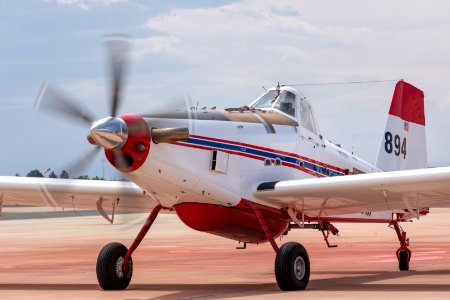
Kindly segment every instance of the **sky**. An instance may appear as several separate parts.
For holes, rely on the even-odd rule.
[[[248,104],[263,92],[263,88],[281,84],[293,84],[404,79],[422,89],[425,94],[428,160],[433,165],[450,164],[450,58],[450,1],[402,1],[396,0],[360,1],[354,0],[332,1],[218,1],[47,0],[21,1],[5,0],[0,2],[0,118],[2,133],[0,152],[0,175],[26,174],[31,169],[51,169],[58,173],[92,148],[85,140],[89,128],[57,116],[33,112],[33,103],[44,79],[66,91],[84,106],[88,107],[100,118],[107,116],[109,99],[107,63],[103,43],[106,34],[121,33],[132,37],[132,51],[121,112],[144,113],[159,105],[188,94],[202,106],[223,108]],[[345,85],[301,86],[297,87],[311,102],[323,136],[374,164],[379,147],[395,82]],[[115,178],[119,175],[99,156],[85,174],[103,176],[103,164],[106,178]]]

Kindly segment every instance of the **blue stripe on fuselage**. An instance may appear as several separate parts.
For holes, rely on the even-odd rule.
[[[182,142],[183,143],[208,147],[215,148],[219,150],[228,150],[236,152],[245,153],[257,156],[264,158],[274,159],[279,158],[283,162],[289,163],[299,166],[301,159],[276,153],[239,145],[215,141],[205,140],[191,137],[187,140]],[[303,160],[303,167],[310,170],[315,172],[324,176],[340,176],[345,175],[338,171],[327,168],[328,167],[321,166],[305,160]]]

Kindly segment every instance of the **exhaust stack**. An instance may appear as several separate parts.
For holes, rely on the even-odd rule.
[[[189,137],[189,129],[187,128],[155,128],[151,130],[151,133],[152,139],[155,144],[162,143],[171,143],[171,142],[187,140]]]

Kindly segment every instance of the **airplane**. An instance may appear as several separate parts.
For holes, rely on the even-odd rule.
[[[328,247],[334,247],[329,242],[329,236],[339,234],[336,223],[385,223],[394,229],[400,245],[395,254],[401,271],[408,270],[412,254],[409,248],[409,239],[400,224],[428,214],[431,207],[450,205],[450,167],[427,168],[424,101],[424,92],[401,79],[396,83],[375,166],[324,138],[320,130],[311,104],[304,95],[293,87],[278,85],[268,90],[247,105],[235,108],[204,110],[189,109],[145,114],[118,114],[129,43],[112,38],[107,47],[112,66],[111,107],[110,116],[99,119],[93,118],[89,112],[56,88],[46,84],[40,91],[37,102],[43,108],[82,122],[90,127],[87,139],[94,149],[82,158],[88,162],[98,150],[102,150],[108,161],[131,182],[93,181],[69,179],[29,178],[0,176],[0,200],[4,205],[9,203],[95,209],[109,221],[114,221],[105,210],[150,212],[147,220],[129,248],[118,242],[108,243],[99,253],[96,266],[98,283],[103,290],[125,290],[131,281],[133,270],[132,254],[138,247],[160,212],[174,213],[190,228],[237,241],[244,245],[269,243],[275,253],[274,271],[276,282],[281,290],[302,290],[307,288],[310,275],[309,255],[304,246],[294,240],[279,246],[276,239],[295,229],[315,229],[321,232]]]

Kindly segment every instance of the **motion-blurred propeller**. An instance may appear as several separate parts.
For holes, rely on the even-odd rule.
[[[132,157],[123,150],[133,126],[129,128],[122,118],[117,117],[118,111],[122,102],[124,85],[126,78],[126,72],[130,48],[129,38],[122,35],[110,35],[106,39],[104,44],[109,64],[109,94],[110,98],[109,105],[110,116],[98,120],[92,112],[78,101],[66,93],[50,84],[44,83],[40,89],[34,105],[35,110],[52,112],[58,115],[84,125],[89,125],[90,131],[87,137],[88,142],[96,147],[83,154],[68,168],[72,174],[80,174],[86,167],[90,165],[97,155],[100,149],[106,149],[113,152],[114,166],[119,169],[126,169],[133,163]],[[151,134],[155,143],[167,143],[188,139],[192,124],[191,120],[196,118],[198,113],[189,95],[185,95],[184,102],[181,97],[174,101],[154,101],[152,111],[163,114],[169,110],[186,115],[186,117],[180,119],[188,122],[176,128],[152,128]]]
[[[62,117],[67,117],[78,123],[84,123],[90,126],[95,120],[90,110],[86,108],[78,101],[77,101],[66,93],[60,90],[54,86],[45,82],[41,86],[34,104],[34,110],[44,110],[55,113]]]
[[[87,166],[91,165],[94,159],[95,159],[101,148],[100,146],[96,146],[80,156],[75,162],[71,164],[66,168],[64,169],[69,170],[70,174],[77,175],[81,175],[81,173],[85,170]]]
[[[78,101],[67,93],[46,82],[43,83],[38,93],[34,106],[35,110],[52,112],[61,117],[68,118],[78,123],[87,124],[91,129],[91,133],[87,136],[88,142],[97,146],[85,154],[71,167],[72,173],[76,174],[84,169],[92,162],[101,146],[107,149],[117,149],[126,142],[126,134],[111,132],[111,128],[115,130],[115,123],[120,123],[120,118],[114,118],[122,101],[123,87],[125,79],[125,73],[130,45],[129,39],[123,35],[108,35],[104,44],[109,61],[110,81],[110,110],[111,116],[95,122],[97,119],[91,111],[83,106],[80,101]],[[120,151],[116,151],[116,159],[120,161],[124,160]],[[108,123],[104,119],[112,119]]]
[[[125,74],[130,46],[127,36],[113,35],[108,37],[108,38],[105,42],[106,49],[110,62],[111,93],[110,112],[112,117],[116,117],[117,110],[122,100],[121,95],[123,87],[123,83],[125,78]]]

